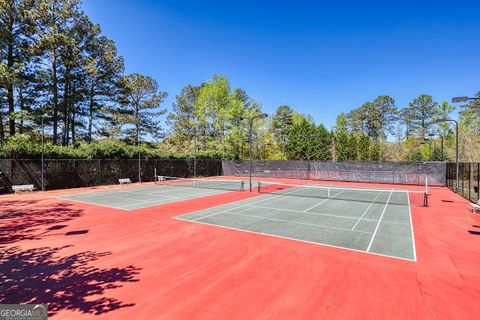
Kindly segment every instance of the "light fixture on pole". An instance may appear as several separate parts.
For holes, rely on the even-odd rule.
[[[41,190],[44,191],[45,191],[44,172],[44,167],[45,167],[44,163],[45,159],[44,154],[44,134],[45,136],[44,127],[44,119],[49,118],[51,118],[51,115],[47,113],[46,113],[41,116],[41,127],[42,131],[41,142],[42,147],[41,162]]]
[[[253,116],[249,121],[249,163],[250,161],[249,170],[249,185],[250,193],[252,190],[252,174],[253,168],[252,149],[252,139],[253,125],[253,121],[258,118],[258,119],[267,118],[269,114],[264,113],[260,113],[260,114]]]
[[[434,142],[434,155],[435,153],[435,140],[433,139],[435,136],[439,136],[441,139],[441,161],[444,161],[444,139],[443,135],[439,134],[430,133],[429,136],[432,137],[432,138]],[[435,159],[436,161],[436,156]]]
[[[458,123],[456,120],[450,119],[442,118],[431,122],[435,124],[447,122],[453,122],[455,123],[456,139],[456,155],[455,159],[456,163],[456,190],[458,194],[459,182],[459,157],[458,146],[459,136],[458,127]]]
[[[310,180],[310,170],[311,172],[310,165],[310,160],[311,146],[310,141],[311,143],[312,139],[309,139],[307,143],[308,147],[307,148],[307,179]],[[311,134],[299,134],[298,136],[302,138],[313,138],[321,136],[320,134],[313,133]]]
[[[480,97],[472,97],[463,96],[459,97],[456,97],[452,98],[452,103],[457,103],[466,102],[470,100],[480,100]]]

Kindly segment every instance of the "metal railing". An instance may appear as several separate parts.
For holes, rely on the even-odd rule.
[[[480,183],[480,163],[471,163],[459,162],[459,173],[458,194],[472,202],[476,203],[480,199],[479,195]],[[456,192],[456,167],[455,163],[447,163],[447,185],[451,190]]]

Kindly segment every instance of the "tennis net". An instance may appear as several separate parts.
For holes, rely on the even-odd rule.
[[[424,207],[428,206],[428,197],[426,191],[414,191],[394,189],[381,189],[359,188],[337,187],[333,187],[309,185],[299,185],[276,183],[262,183],[258,182],[258,192],[260,193],[284,196],[304,197],[341,200],[373,203],[382,203],[386,204]]]
[[[163,176],[155,176],[155,184],[164,186],[187,187],[201,188],[222,190],[233,191],[244,191],[244,181],[240,180],[211,179],[193,178],[186,178]]]

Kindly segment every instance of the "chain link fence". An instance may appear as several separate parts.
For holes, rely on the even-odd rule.
[[[273,160],[271,161],[253,161],[253,168],[252,173],[253,177],[282,178],[310,180],[335,181],[377,183],[419,185],[424,185],[427,178],[430,185],[441,186],[445,186],[446,180],[446,162],[338,162]],[[222,161],[223,174],[231,176],[249,176],[250,161],[229,161]]]
[[[479,195],[480,181],[480,163],[467,163],[459,162],[459,175],[458,192],[456,186],[456,163],[447,163],[447,185],[452,191],[456,192],[465,198],[475,203],[479,201],[480,197]]]
[[[44,173],[46,190],[73,188],[103,185],[117,184],[119,178],[129,178],[134,182],[139,182],[138,159],[46,159]],[[33,184],[37,190],[41,190],[41,160],[33,159],[0,159],[0,193],[11,192],[11,185]],[[194,177],[194,159],[146,159],[141,161],[141,178],[142,182],[154,181],[155,167],[158,175],[181,177]],[[207,159],[197,159],[197,176],[221,176],[221,160]]]

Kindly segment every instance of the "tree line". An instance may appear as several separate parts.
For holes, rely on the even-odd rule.
[[[158,116],[166,111],[158,108],[166,96],[166,92],[161,92],[156,81],[150,77],[139,74],[124,75],[124,60],[118,53],[115,43],[101,32],[100,26],[92,22],[80,9],[80,0],[0,0],[0,141],[19,133],[31,133],[38,130],[43,117],[46,125],[52,127],[52,144],[77,147],[79,139],[87,143],[92,143],[94,137],[111,137],[134,141],[142,134],[156,135],[158,131]]]
[[[42,121],[48,129],[48,150],[85,150],[86,155],[98,154],[99,150],[116,150],[115,154],[132,154],[128,146],[141,144],[145,154],[165,154],[191,157],[195,148],[200,154],[230,159],[247,159],[249,150],[249,119],[262,112],[262,105],[241,88],[234,88],[226,76],[218,74],[201,84],[188,84],[176,96],[171,109],[163,106],[167,93],[161,90],[156,80],[146,74],[124,74],[124,60],[118,52],[114,41],[102,34],[101,27],[90,20],[80,8],[80,0],[0,0],[0,145],[6,157],[11,150],[38,150],[27,145],[39,143]],[[448,123],[433,125],[435,121],[451,117],[456,108],[447,102],[438,103],[429,94],[421,94],[404,107],[397,106],[393,97],[382,95],[364,103],[348,112],[339,114],[332,129],[316,123],[310,115],[302,113],[292,106],[282,105],[267,119],[256,119],[253,123],[252,153],[255,159],[299,159],[343,161],[390,160],[399,161],[448,160],[454,156],[454,130]],[[476,147],[480,141],[480,102],[474,101],[459,107],[461,159],[465,161],[480,161],[480,153]],[[121,145],[127,146],[124,152],[116,149]],[[78,151],[70,154],[81,156]]]

